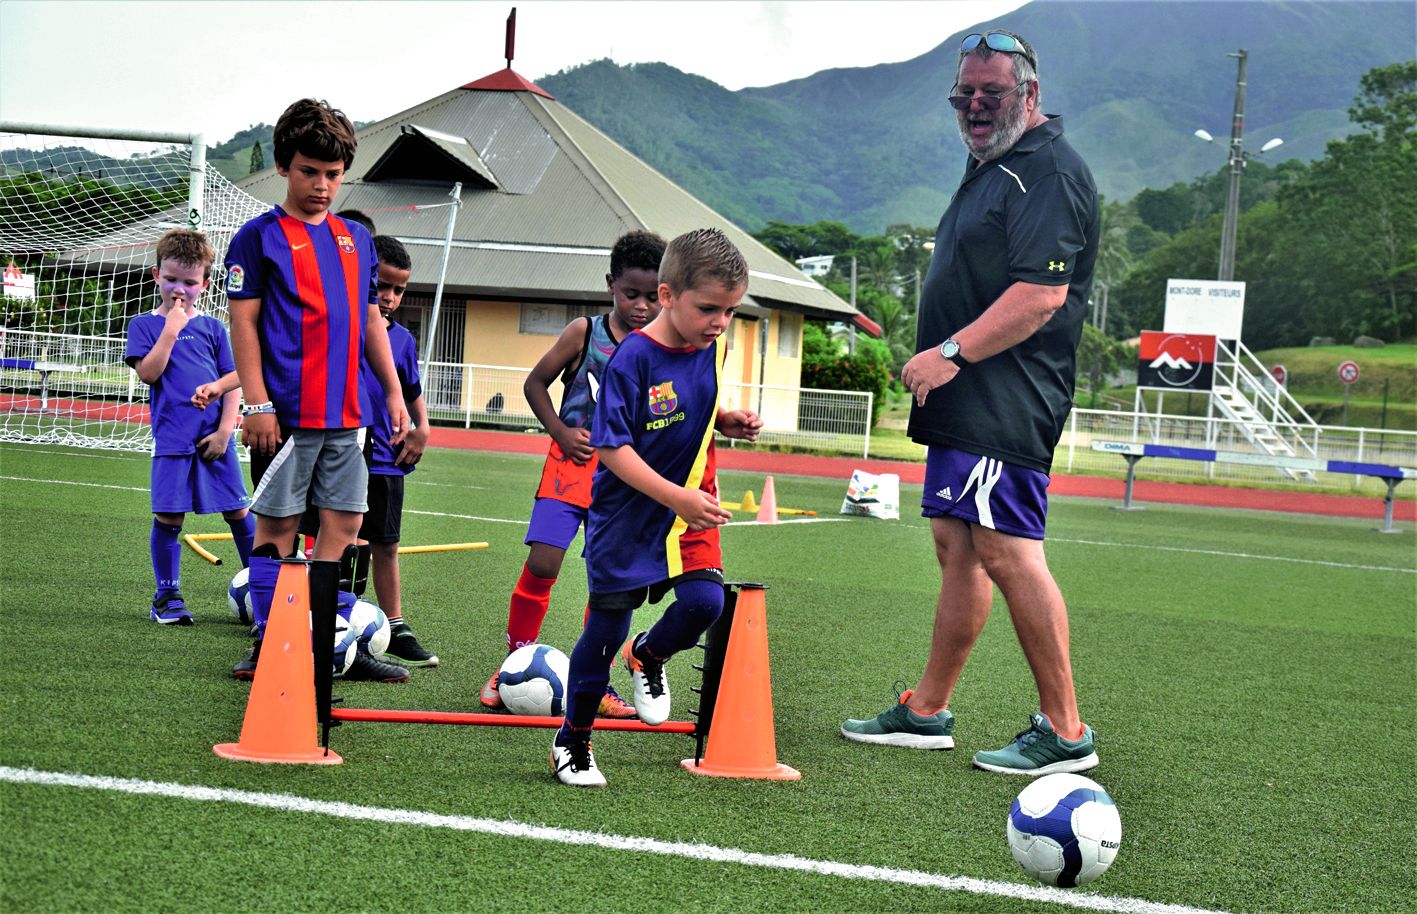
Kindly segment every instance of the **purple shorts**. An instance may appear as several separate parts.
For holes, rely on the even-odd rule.
[[[929,518],[949,516],[1012,535],[1037,540],[1044,540],[1046,522],[1048,474],[948,447],[930,446],[927,451],[926,467],[922,500],[922,516]]]
[[[525,544],[542,543],[564,550],[568,549],[589,514],[587,509],[553,498],[541,497],[535,499]]]
[[[151,471],[151,510],[155,513],[171,514],[188,513],[207,514],[237,510],[249,505],[233,442],[222,456],[210,461],[202,459],[198,454],[153,457]]]

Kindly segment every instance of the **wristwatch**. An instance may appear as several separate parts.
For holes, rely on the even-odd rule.
[[[948,338],[939,347],[939,351],[942,357],[949,361],[953,362],[958,368],[962,369],[970,364],[961,354],[961,348],[958,342],[952,338]]]

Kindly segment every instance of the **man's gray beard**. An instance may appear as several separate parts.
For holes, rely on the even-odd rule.
[[[1011,150],[1027,130],[1027,113],[1023,104],[1014,104],[1001,117],[994,120],[995,131],[982,149],[976,149],[971,142],[972,138],[969,133],[968,112],[960,112],[957,118],[960,134],[968,152],[981,162],[991,161],[1001,157]]]

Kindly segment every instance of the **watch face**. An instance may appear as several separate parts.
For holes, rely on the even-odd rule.
[[[952,339],[950,339],[941,344],[940,351],[945,358],[952,358],[960,352],[960,347],[958,343]]]

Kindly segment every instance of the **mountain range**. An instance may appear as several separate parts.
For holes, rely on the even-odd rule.
[[[948,203],[965,161],[953,112],[944,101],[954,83],[959,42],[966,33],[1002,27],[1026,37],[1037,49],[1045,112],[1062,114],[1067,135],[1087,160],[1105,197],[1118,200],[1218,170],[1224,165],[1236,90],[1238,49],[1248,50],[1245,140],[1249,151],[1278,136],[1285,144],[1266,158],[1318,158],[1328,142],[1351,131],[1347,112],[1364,71],[1413,57],[1417,7],[1410,0],[1355,2],[1324,0],[1159,0],[1122,2],[1037,0],[1002,17],[972,26],[912,60],[863,68],[834,69],[773,86],[734,91],[661,63],[621,66],[604,59],[542,77],[536,83],[641,158],[742,226],[755,230],[770,219],[799,224],[833,219],[863,233],[879,233],[890,224],[934,225]],[[1200,127],[1217,139],[1208,145],[1192,134]]]

